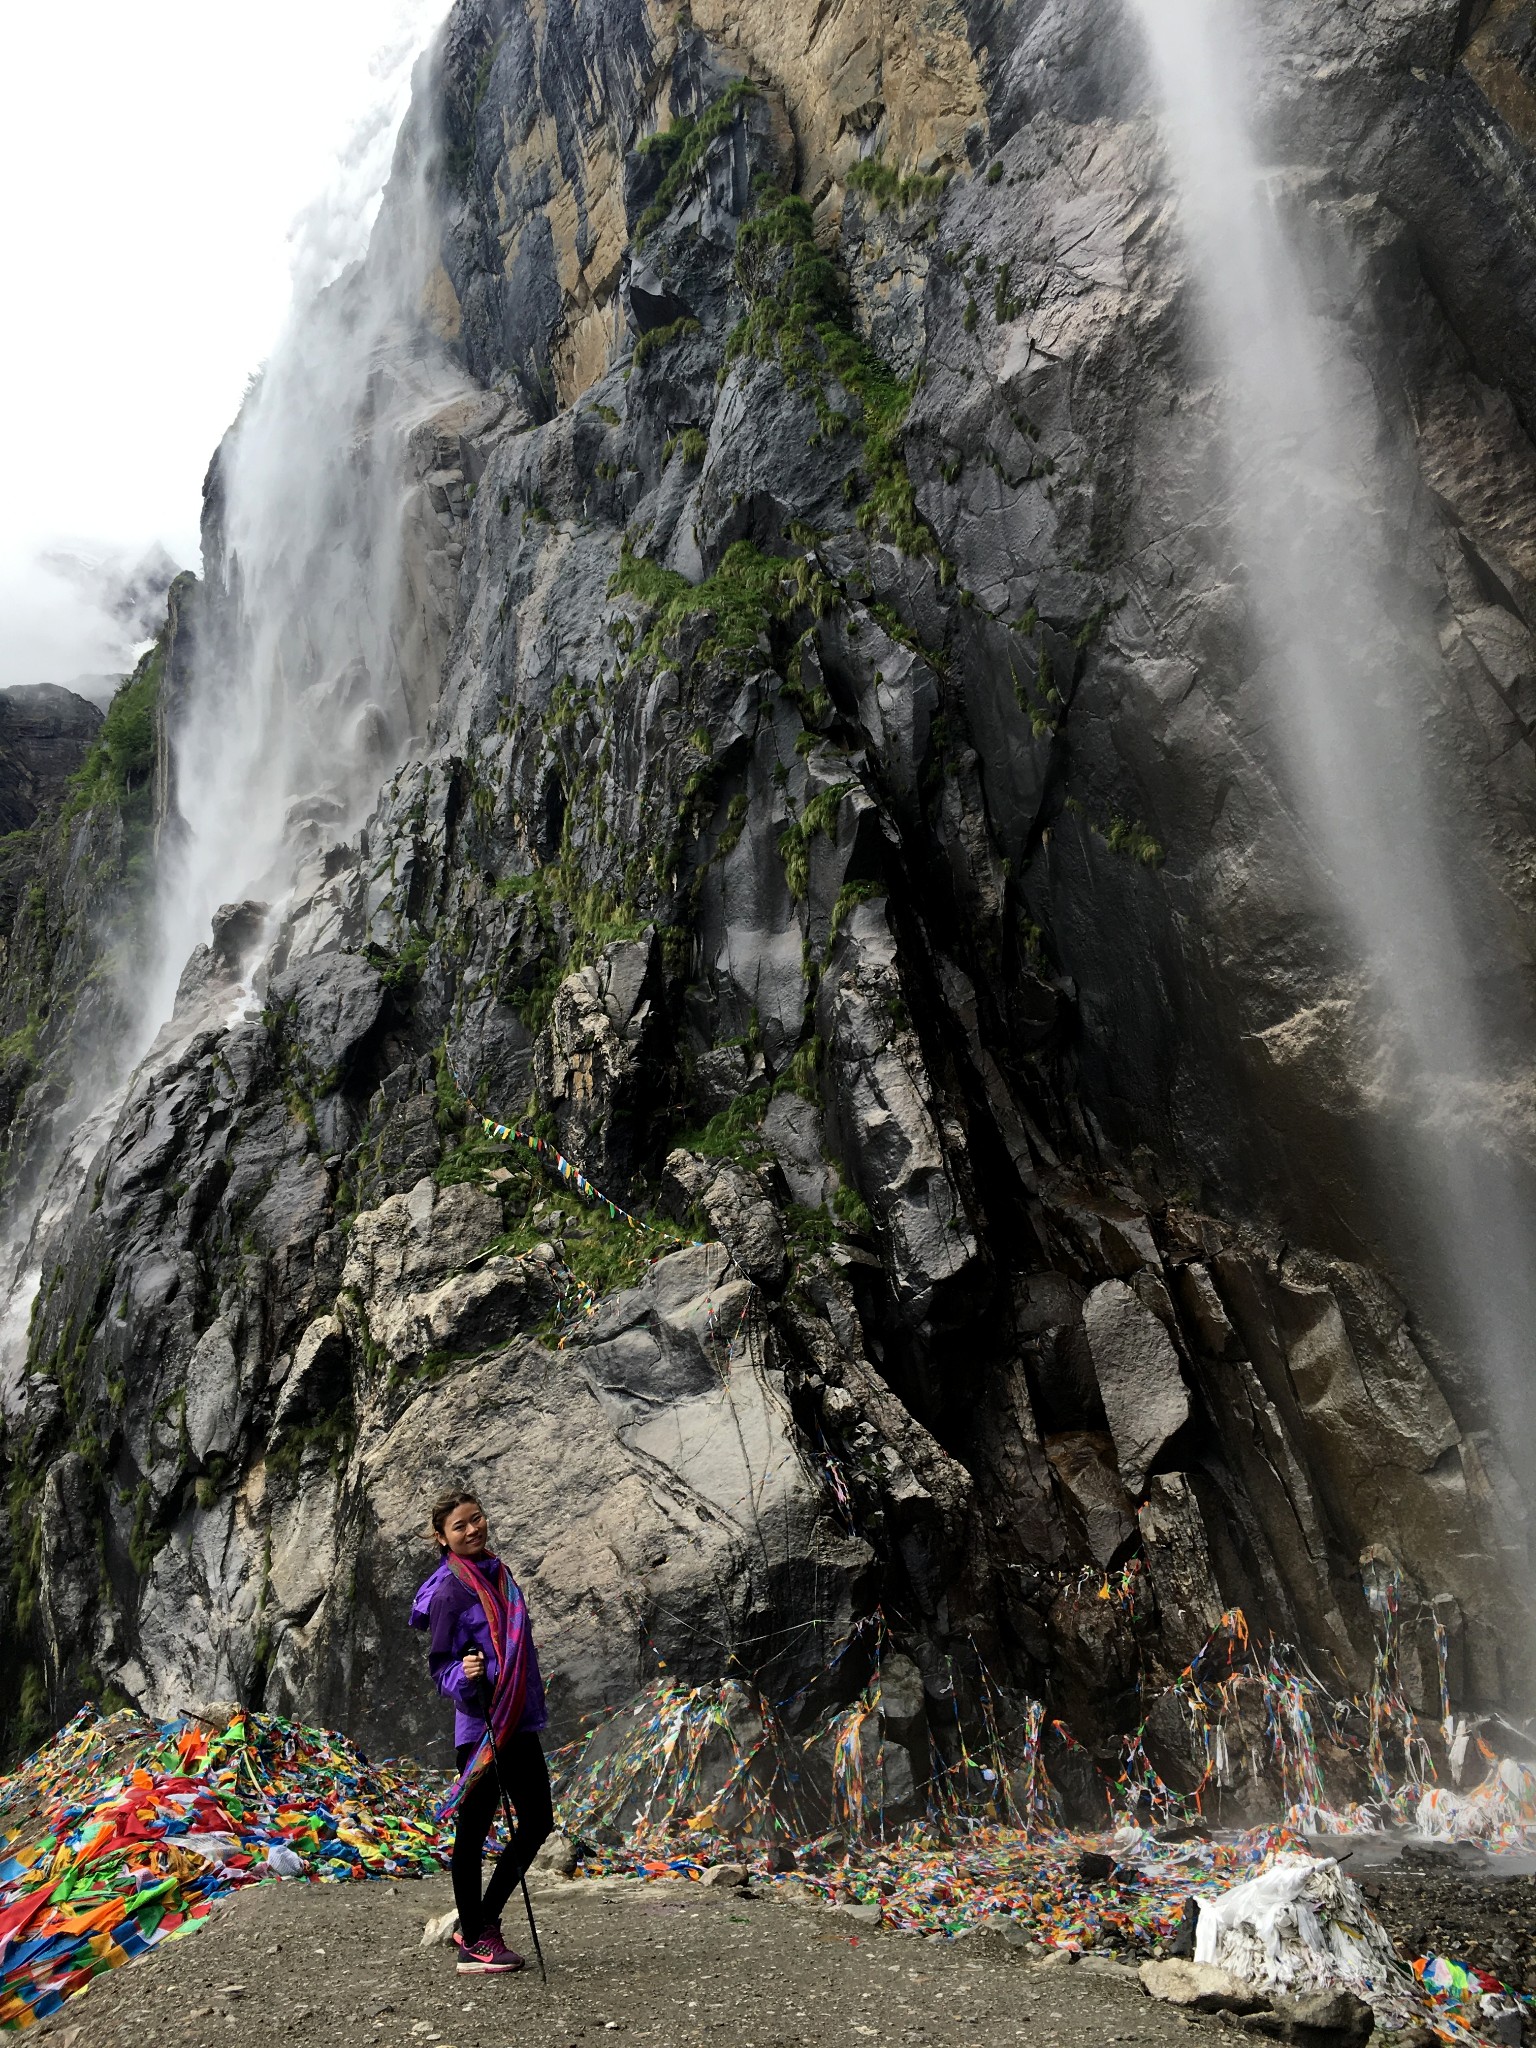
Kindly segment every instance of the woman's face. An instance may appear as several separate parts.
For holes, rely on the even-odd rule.
[[[476,1503],[466,1502],[454,1509],[446,1520],[442,1534],[448,1550],[455,1555],[467,1558],[483,1555],[488,1549],[488,1524],[482,1508]]]

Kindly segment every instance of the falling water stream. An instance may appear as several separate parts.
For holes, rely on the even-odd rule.
[[[1184,234],[1223,410],[1229,547],[1244,576],[1254,657],[1252,725],[1274,731],[1277,776],[1321,884],[1321,915],[1338,928],[1353,971],[1340,986],[1372,1085],[1376,1183],[1381,1210],[1397,1219],[1383,1231],[1405,1295],[1473,1364],[1507,1427],[1511,1464],[1529,1448],[1535,1234],[1519,1162],[1502,1155],[1499,1028],[1480,980],[1487,958],[1519,951],[1497,929],[1504,912],[1476,874],[1430,767],[1423,739],[1435,724],[1443,681],[1430,610],[1405,597],[1387,437],[1368,370],[1330,328],[1289,219],[1301,212],[1296,185],[1260,165],[1252,132],[1254,62],[1233,0],[1133,0],[1152,57]]]
[[[377,99],[338,161],[335,181],[296,224],[293,304],[284,329],[219,453],[202,624],[184,700],[170,709],[174,818],[162,838],[146,953],[119,1004],[125,1022],[117,1041],[84,1052],[37,1196],[0,1251],[7,1306],[0,1318],[0,1405],[14,1405],[44,1243],[75,1200],[88,1165],[130,1092],[174,1041],[173,1009],[185,967],[222,903],[245,898],[267,903],[269,936],[306,854],[353,829],[420,721],[421,650],[412,648],[401,525],[412,486],[405,459],[410,431],[463,386],[462,375],[422,346],[420,300],[437,253],[430,190],[432,139],[408,113],[414,68],[445,14],[448,0],[399,0],[384,24],[390,39],[373,59]]]
[[[296,299],[287,326],[220,453],[219,549],[207,562],[209,638],[198,649],[195,682],[172,735],[179,834],[168,847],[159,878],[155,956],[142,1017],[146,1040],[170,1014],[179,975],[221,903],[249,896],[281,908],[298,858],[317,837],[344,837],[357,823],[420,717],[410,689],[424,659],[407,646],[412,630],[401,526],[410,486],[405,447],[411,430],[463,387],[462,374],[423,346],[418,306],[437,254],[429,171],[432,140],[409,122],[394,149],[391,195],[366,255],[330,276],[340,259],[359,256],[357,229],[372,217],[406,105],[412,62],[443,13],[443,0],[408,0],[385,98],[364,137],[365,168],[345,167],[343,185],[357,219],[349,234],[347,208],[315,208],[296,268]]]

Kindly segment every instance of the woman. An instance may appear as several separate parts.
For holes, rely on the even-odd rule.
[[[500,1920],[507,1901],[553,1824],[549,1777],[537,1733],[547,1725],[545,1696],[522,1594],[506,1567],[490,1551],[487,1519],[475,1495],[454,1490],[435,1502],[430,1521],[443,1561],[415,1596],[410,1626],[430,1630],[429,1668],[437,1689],[454,1702],[456,1755],[461,1776],[443,1811],[457,1811],[451,1870],[459,1926],[455,1939],[460,1974],[520,1971],[525,1960],[502,1940]],[[483,1851],[504,1790],[516,1809],[517,1827],[482,1894]]]

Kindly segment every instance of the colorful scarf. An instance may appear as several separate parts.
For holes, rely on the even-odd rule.
[[[451,1553],[445,1559],[456,1578],[477,1595],[486,1619],[497,1671],[484,1737],[439,1812],[446,1819],[472,1785],[485,1773],[521,1720],[526,1700],[529,1635],[526,1606],[521,1591],[505,1567],[499,1560],[493,1573],[481,1572]]]

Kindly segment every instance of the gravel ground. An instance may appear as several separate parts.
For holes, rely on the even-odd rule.
[[[1406,1958],[1432,1952],[1491,1972],[1516,1988],[1536,1992],[1536,1876],[1470,1876],[1449,1870],[1421,1870],[1403,1866],[1361,1877],[1365,1894]]]
[[[107,1976],[36,2031],[49,2048],[221,2048],[221,2044],[306,2048],[592,2048],[611,2037],[725,2048],[790,2048],[790,2044],[948,2048],[1027,2041],[1034,2048],[1103,2048],[1103,2044],[1182,2044],[1215,2022],[1187,2020],[1144,1996],[1133,1970],[1095,1957],[1069,1966],[1031,1962],[991,1935],[955,1942],[889,1934],[859,1926],[842,1913],[679,1883],[543,1880],[534,1894],[551,1979],[459,1977],[449,1951],[419,1946],[424,1922],[452,1904],[446,1879],[403,1884],[253,1887],[219,1906],[201,1930]],[[505,1932],[524,1948],[509,1917]]]

